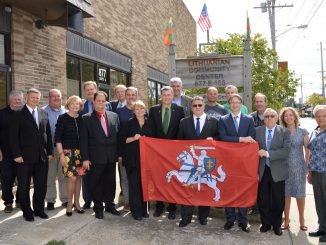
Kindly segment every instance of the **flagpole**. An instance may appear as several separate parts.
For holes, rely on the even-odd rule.
[[[209,38],[209,30],[207,30],[207,43],[210,43]]]

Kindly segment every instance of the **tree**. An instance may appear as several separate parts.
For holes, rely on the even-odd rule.
[[[314,94],[310,95],[307,102],[309,102],[307,103],[313,106],[313,107],[318,104],[322,104],[326,103],[326,99],[322,96],[316,93],[312,93]]]
[[[294,78],[294,72],[290,71],[286,72],[273,69],[273,63],[277,61],[277,53],[268,47],[268,41],[259,34],[255,34],[251,41],[252,69],[252,80],[253,96],[259,92],[264,93],[268,99],[268,106],[273,108],[278,109],[287,104],[290,99],[294,97],[299,79]],[[245,39],[245,35],[236,33],[232,34],[228,34],[228,39],[216,39],[212,41],[217,44],[213,46],[208,46],[202,51],[206,53],[218,53],[222,55],[243,55],[243,40]],[[189,90],[190,94],[197,91]]]

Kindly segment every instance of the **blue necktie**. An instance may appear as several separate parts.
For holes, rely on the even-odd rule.
[[[233,118],[234,123],[237,133],[239,128],[238,121],[237,120],[238,116],[234,116],[236,117],[233,117]]]
[[[197,136],[201,135],[200,134],[200,118],[196,118],[197,120],[196,124],[196,128],[195,128]]]
[[[272,130],[270,129],[269,128],[268,132],[266,144],[267,151],[269,151],[271,145],[272,139]],[[270,167],[270,159],[268,158],[266,158],[266,165]]]

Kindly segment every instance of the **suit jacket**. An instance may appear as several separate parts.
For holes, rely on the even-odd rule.
[[[53,147],[50,127],[48,119],[47,112],[42,109],[37,108],[39,124],[38,128],[37,125],[32,115],[28,109],[25,104],[22,109],[14,113],[14,116],[10,130],[10,144],[13,158],[22,157],[25,163],[37,163],[41,161],[46,163],[49,155],[52,155]]]
[[[88,113],[92,112],[88,110],[88,105],[89,101],[87,100],[83,100],[84,106],[84,107],[79,113],[80,117],[81,116],[87,113]],[[112,107],[110,103],[110,102],[107,101],[106,104],[106,111],[112,111]]]
[[[112,111],[115,112],[116,112],[118,104],[119,104],[119,100],[113,100],[109,102],[111,105]]]
[[[192,103],[192,98],[186,95],[181,95],[181,106],[182,106],[184,110],[185,116],[188,116],[192,114],[192,109],[191,111]]]
[[[271,174],[274,181],[275,182],[286,180],[288,177],[288,158],[290,150],[290,131],[286,128],[276,125],[269,152],[270,160],[270,164]],[[256,128],[256,140],[259,145],[259,149],[267,150],[266,143],[266,126],[261,126]],[[260,158],[259,165],[259,178],[261,182],[263,176],[265,168],[266,160],[265,156],[264,158]]]
[[[184,116],[184,111],[182,107],[172,103],[171,106],[171,114],[170,121],[167,134],[165,134],[163,130],[162,119],[162,105],[160,104],[154,106],[150,108],[149,113],[149,118],[153,121],[154,125],[154,137],[156,138],[169,139],[177,139],[178,130],[180,121]]]
[[[256,135],[253,118],[251,116],[245,115],[241,113],[239,126],[238,133],[236,130],[233,119],[231,113],[228,114],[220,118],[218,126],[219,130],[219,134],[220,140],[228,142],[239,142],[239,138],[241,137],[245,137],[250,136],[255,139],[255,133]]]
[[[178,139],[184,140],[201,139],[205,139],[208,137],[213,137],[215,141],[216,140],[218,139],[218,120],[208,115],[207,114],[206,119],[201,132],[199,136],[197,136],[194,123],[193,116],[194,115],[191,115],[181,120],[178,133]]]
[[[102,127],[99,119],[97,116],[96,111],[83,115],[82,119],[82,123],[80,139],[80,145],[82,160],[89,160],[93,164],[100,164],[115,163],[117,159],[118,142],[118,138],[119,120],[117,114],[106,110],[106,112],[108,119],[108,130],[109,134],[106,136]]]

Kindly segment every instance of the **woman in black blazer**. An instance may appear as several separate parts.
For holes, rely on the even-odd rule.
[[[124,164],[126,168],[127,175],[129,184],[129,197],[131,213],[134,219],[140,221],[144,216],[145,218],[149,217],[148,213],[147,202],[143,202],[141,179],[140,156],[140,151],[139,138],[146,136],[153,137],[153,122],[149,118],[145,117],[146,110],[146,106],[143,102],[139,100],[133,105],[133,109],[134,117],[129,120],[123,127],[121,131],[120,138],[122,144],[124,145],[123,150],[123,154]]]

